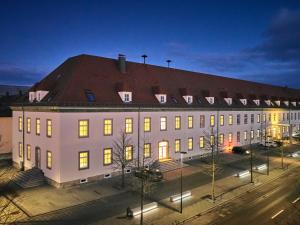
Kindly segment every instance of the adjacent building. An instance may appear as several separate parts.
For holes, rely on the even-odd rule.
[[[274,138],[290,137],[293,131],[299,130],[300,118],[300,90],[193,72],[125,61],[125,56],[119,55],[118,59],[111,59],[87,55],[80,55],[68,59],[50,74],[30,89],[27,104],[13,106],[13,160],[15,165],[27,168],[39,167],[51,183],[56,186],[65,185],[111,177],[114,173],[113,160],[114,144],[124,132],[131,140],[130,145],[126,146],[126,160],[132,160],[143,157],[153,158],[160,161],[180,159],[180,151],[186,151],[186,160],[209,153],[211,143],[217,142],[220,150],[227,150],[235,146],[264,142],[265,133]]]

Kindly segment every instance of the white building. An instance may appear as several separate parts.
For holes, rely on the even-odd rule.
[[[261,142],[264,130],[275,138],[291,135],[292,130],[299,129],[300,119],[300,90],[290,89],[240,80],[138,63],[127,62],[122,54],[117,60],[87,55],[80,55],[67,60],[30,90],[28,102],[22,106],[18,105],[13,107],[13,161],[17,165],[24,161],[25,168],[39,167],[51,183],[57,186],[78,183],[81,179],[95,180],[110,176],[114,172],[112,167],[113,143],[120,137],[120,132],[125,131],[132,140],[132,145],[126,148],[128,161],[145,153],[145,157],[157,158],[161,161],[180,158],[180,151],[187,151],[186,157],[196,157],[207,152],[205,137],[210,134],[218,135],[219,144],[226,150],[234,146],[249,144]]]

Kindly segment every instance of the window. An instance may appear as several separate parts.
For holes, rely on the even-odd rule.
[[[244,114],[244,124],[248,124],[248,114]]]
[[[112,164],[112,148],[105,148],[103,151],[104,156],[103,159],[103,163],[104,165],[108,165]]]
[[[224,143],[224,134],[220,134],[219,137],[219,144],[223,145]]]
[[[210,126],[213,127],[215,126],[215,117],[216,116],[212,115],[210,117]]]
[[[271,116],[272,116],[270,112],[268,115],[268,121],[271,122]]]
[[[251,124],[255,123],[254,122],[254,114],[251,114]]]
[[[88,102],[95,102],[95,96],[93,92],[89,90],[86,90],[85,93],[86,97]]]
[[[260,129],[257,129],[257,138],[260,138]]]
[[[85,152],[79,152],[79,170],[88,169],[89,167],[89,152],[87,151],[83,151]]]
[[[257,123],[261,123],[260,122],[261,117],[260,114],[257,114]]]
[[[175,129],[177,130],[181,129],[181,117],[180,116],[176,116],[175,119]]]
[[[244,139],[246,142],[247,138],[247,131],[244,131]]]
[[[251,139],[254,139],[254,131],[252,130],[251,129],[250,134]]]
[[[87,120],[80,120],[78,121],[79,127],[79,136],[80,138],[84,137],[88,137],[89,135],[89,121]]]
[[[205,141],[203,136],[201,136],[199,140],[199,146],[200,148],[204,148],[205,146]]]
[[[240,132],[238,130],[237,135],[237,141],[239,144],[240,140]]]
[[[228,142],[231,143],[232,143],[232,138],[233,140],[232,133],[229,133],[228,136]]]
[[[224,126],[224,115],[220,115],[220,126]]]
[[[266,122],[266,114],[264,112],[263,117],[263,122]]]
[[[230,114],[228,118],[228,124],[231,125],[233,124],[233,115]]]
[[[181,151],[181,140],[179,139],[175,139],[175,152],[177,153]]]
[[[188,150],[193,150],[193,138],[188,138]]]
[[[127,93],[125,93],[124,96],[124,102],[130,102],[130,95]]]
[[[285,113],[282,113],[282,120],[285,121]]]
[[[47,151],[47,164],[46,164],[48,169],[51,169],[52,167],[52,152],[51,151]]]
[[[237,125],[240,125],[240,114],[238,114],[237,117]]]
[[[160,120],[160,130],[162,131],[167,130],[167,117],[161,117]]]
[[[18,118],[18,130],[21,132],[23,129],[23,120],[21,116]]]
[[[273,116],[273,121],[276,121],[276,113],[274,113]],[[293,115],[293,114],[292,113],[292,115]]]
[[[149,143],[145,143],[144,146],[144,158],[150,158],[151,156],[151,144]]]
[[[31,147],[28,143],[27,146],[27,160],[31,160]]]
[[[193,116],[188,116],[188,127],[189,129],[193,128]]]
[[[31,118],[28,117],[27,120],[27,133],[30,133],[31,131]]]
[[[104,119],[104,135],[107,136],[112,135],[113,131],[113,123],[112,119]]]
[[[129,134],[127,133],[133,133],[133,119],[131,118],[125,118],[125,133]]]
[[[51,119],[47,119],[46,124],[47,124],[46,128],[47,127],[46,133],[47,137],[51,137],[52,135],[52,120]]]
[[[149,117],[145,117],[144,120],[144,132],[150,132],[151,130],[151,118]]]
[[[200,128],[205,128],[205,115],[200,115]]]
[[[214,135],[210,135],[210,144],[211,146],[215,145],[215,136]]]
[[[40,135],[41,126],[40,121],[40,120],[38,117],[36,120],[36,135]]]
[[[173,103],[177,104],[178,102],[178,100],[173,96],[172,95],[171,99]]]
[[[133,146],[126,146],[125,149],[125,160],[130,161],[133,159]]]
[[[193,100],[192,96],[188,96],[187,99],[187,103],[190,104],[194,101]]]
[[[160,98],[160,103],[165,103],[166,102],[165,95],[161,95]]]
[[[19,142],[19,156],[22,160],[23,156],[23,146],[22,142]]]

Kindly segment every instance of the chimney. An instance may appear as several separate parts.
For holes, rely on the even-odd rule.
[[[120,55],[119,53],[118,58],[119,69],[121,73],[126,73],[126,59],[125,55],[121,54]]]

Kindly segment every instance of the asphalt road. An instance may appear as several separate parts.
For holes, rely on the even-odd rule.
[[[202,224],[217,225],[239,225],[243,224],[252,225],[259,225],[263,224],[270,225],[296,225],[300,224],[300,183],[299,168],[290,172],[286,175],[276,180],[257,189],[245,194],[241,197],[222,206],[211,212],[192,221],[189,221],[188,225],[198,225]]]

